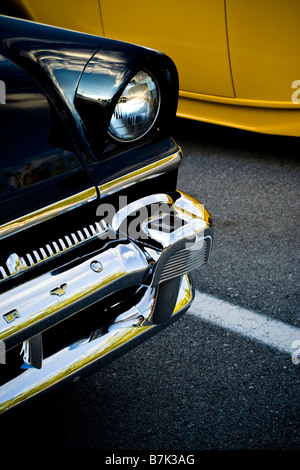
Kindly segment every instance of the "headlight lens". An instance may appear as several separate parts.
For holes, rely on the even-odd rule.
[[[133,141],[138,139],[145,135],[153,125],[156,119],[159,110],[160,100],[158,85],[153,77],[147,71],[141,71],[134,76],[126,87],[116,106],[110,123],[109,130],[110,135],[116,139],[123,142]]]

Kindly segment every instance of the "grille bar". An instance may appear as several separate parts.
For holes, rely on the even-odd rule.
[[[95,222],[87,227],[82,228],[73,233],[68,234],[62,237],[21,256],[20,257],[14,253],[8,257],[8,260],[5,265],[0,266],[0,282],[4,280],[12,277],[28,269],[54,257],[72,248],[98,236],[106,232],[107,230],[107,225],[103,222]],[[12,264],[12,260],[18,259],[18,267],[16,262]]]
[[[160,283],[173,278],[184,275],[193,269],[197,268],[204,264],[205,264],[207,248],[205,241],[203,245],[203,243],[199,244],[196,250],[194,245],[193,249],[184,249],[171,256],[165,265],[161,274]]]

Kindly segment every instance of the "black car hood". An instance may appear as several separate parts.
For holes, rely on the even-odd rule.
[[[22,91],[22,73],[28,77],[45,96],[67,132],[73,145],[74,157],[67,157],[66,165],[71,164],[72,170],[53,178],[57,165],[47,169],[52,173],[49,179],[37,184],[35,180],[29,189],[23,186],[4,197],[0,196],[0,224],[6,224],[15,219],[19,219],[44,207],[88,191],[89,197],[91,187],[97,192],[104,175],[106,180],[116,173],[117,166],[115,161],[110,164],[102,161],[101,155],[111,115],[118,98],[131,76],[144,67],[158,72],[160,78],[163,99],[161,105],[160,135],[156,139],[165,139],[168,151],[176,144],[170,139],[169,129],[163,130],[164,126],[168,126],[176,112],[178,88],[177,71],[172,61],[165,55],[151,49],[104,38],[0,15],[0,72],[5,69],[8,77],[19,77],[11,94],[17,89]],[[22,123],[12,122],[12,139],[19,140],[25,136],[28,144],[40,136],[40,126],[39,119],[41,108],[37,109],[31,128],[26,122],[26,131],[20,129]],[[129,167],[131,171],[145,163],[136,145],[136,153],[133,148],[130,155],[122,158],[123,149],[117,149],[121,156],[117,163],[122,175]],[[99,96],[95,103],[91,98],[89,92],[91,85],[96,83]],[[22,179],[27,178],[28,169],[37,164],[33,160],[22,167]],[[146,153],[150,163],[157,158],[157,147]],[[51,125],[54,129],[55,147],[71,150],[56,142],[60,135],[56,127]],[[21,142],[13,155],[20,156],[25,152]],[[45,153],[48,142],[43,147],[42,142],[39,148],[39,154]],[[27,107],[29,104],[31,83],[27,88]],[[79,158],[80,165],[74,169],[74,159]],[[11,153],[11,140],[6,139],[8,147]],[[39,100],[42,94],[33,90]],[[60,155],[60,159],[66,159],[65,155]],[[10,85],[14,79],[8,78]]]
[[[80,153],[85,153],[91,151],[84,137],[81,120],[77,114],[73,104],[77,85],[84,68],[93,55],[105,44],[110,43],[108,39],[76,32],[0,15],[0,54],[8,59],[30,75],[39,85],[58,110],[80,148]],[[78,135],[82,135],[81,142],[78,142]]]

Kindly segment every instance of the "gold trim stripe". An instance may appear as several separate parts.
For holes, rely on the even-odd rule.
[[[18,232],[57,216],[63,213],[78,207],[97,198],[97,192],[95,186],[79,193],[33,212],[9,222],[0,226],[0,238],[4,238],[16,232]]]
[[[97,192],[95,187],[92,187],[75,195],[52,204],[19,218],[16,219],[0,226],[0,238],[4,238],[14,233],[18,232],[59,215],[63,213],[78,207],[97,198]],[[100,196],[111,194],[123,187],[128,186],[150,177],[157,176],[178,166],[182,158],[182,152],[180,148],[177,152],[158,161],[134,171],[114,180],[99,186]]]
[[[171,155],[153,163],[118,178],[112,181],[110,181],[99,186],[100,196],[105,196],[113,193],[117,191],[121,188],[123,188],[139,182],[148,178],[159,175],[174,168],[178,167],[179,164],[182,158],[182,152],[180,148],[177,152]]]

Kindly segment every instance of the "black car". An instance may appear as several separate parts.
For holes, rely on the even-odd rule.
[[[177,71],[172,61],[162,53],[137,46],[0,15],[0,146],[0,412],[5,411],[56,384],[104,365],[181,316],[192,303],[193,289],[188,272],[208,262],[212,244],[211,216],[198,201],[176,189],[177,174],[182,155],[181,150],[171,137],[172,124],[176,114],[178,87]]]

